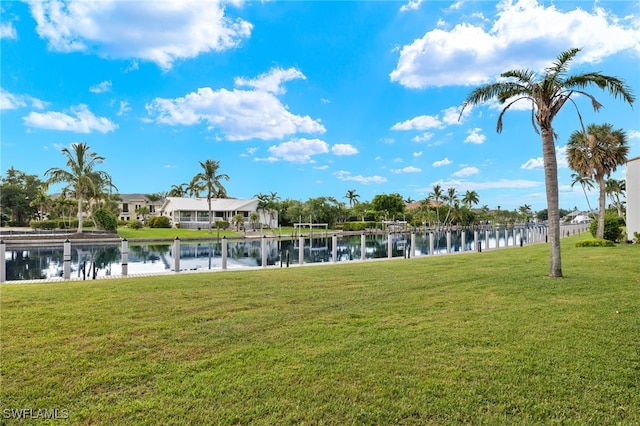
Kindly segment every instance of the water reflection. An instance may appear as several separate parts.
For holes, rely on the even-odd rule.
[[[521,240],[526,243],[531,236],[528,232],[499,229],[450,231],[414,234],[414,248],[411,234],[365,235],[364,259],[388,258],[391,243],[391,257],[419,256],[472,250],[519,245]],[[5,251],[6,281],[49,279],[63,276],[63,248],[61,244],[53,247],[25,247],[9,248]],[[276,238],[264,239],[265,247],[266,266],[298,264],[301,251],[304,263],[314,263],[331,262],[333,257],[332,236],[305,238],[303,245],[298,238],[293,240]],[[71,277],[89,279],[97,277],[122,275],[121,243],[95,245],[72,245],[71,256]],[[128,275],[159,273],[173,271],[176,263],[175,244],[163,243],[141,244],[131,243],[128,252]],[[213,270],[222,268],[222,242],[218,239],[198,242],[181,242],[179,252],[180,270]],[[262,267],[262,240],[231,240],[227,242],[227,269]],[[336,247],[336,261],[361,260],[362,254],[361,235],[338,237]]]

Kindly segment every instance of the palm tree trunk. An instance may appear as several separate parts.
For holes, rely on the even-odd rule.
[[[596,238],[604,239],[605,216],[606,210],[606,191],[604,177],[602,176],[596,176],[596,180],[599,186],[599,203],[598,222]]]
[[[82,233],[83,231],[83,224],[82,203],[82,198],[78,193],[76,196],[78,199],[78,222],[77,233]]]
[[[542,128],[542,143],[544,163],[546,193],[548,212],[549,241],[550,249],[550,277],[562,277],[561,253],[560,244],[560,229],[559,206],[557,163],[555,149],[553,128]]]
[[[212,214],[211,203],[211,199],[212,198],[208,197],[208,201],[209,219],[209,234],[213,233],[212,232]]]

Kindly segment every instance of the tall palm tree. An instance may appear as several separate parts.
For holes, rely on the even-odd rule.
[[[462,203],[468,208],[472,208],[472,205],[476,205],[479,204],[479,196],[477,192],[475,191],[471,191],[467,190],[464,195],[462,199]]]
[[[197,174],[196,174],[189,185],[191,187],[197,192],[206,191],[207,196],[209,219],[209,233],[212,233],[212,219],[213,219],[211,203],[213,197],[217,198],[220,193],[227,194],[220,180],[229,180],[229,176],[226,174],[217,174],[220,166],[219,161],[208,159],[204,162],[199,162],[203,170]]]
[[[444,194],[440,185],[434,185],[431,192],[428,195],[428,200],[433,201],[436,212],[436,221],[438,225],[440,224],[439,211],[440,207],[440,203],[443,198]]]
[[[572,173],[571,178],[572,180],[571,187],[578,183],[582,186],[583,192],[585,196],[589,210],[589,216],[593,210],[590,204],[590,202],[586,192],[586,188],[592,189],[594,188],[593,181],[590,177],[582,176],[578,173]]]
[[[453,208],[458,204],[458,197],[456,189],[452,187],[447,189],[447,194],[443,196],[443,201],[446,201],[448,207],[447,214],[444,221],[445,225],[449,219]]]
[[[605,179],[621,165],[625,163],[629,149],[626,133],[622,129],[614,130],[611,124],[606,123],[601,125],[592,124],[588,125],[586,131],[576,131],[571,134],[567,147],[567,159],[570,167],[581,175],[595,180],[599,188],[599,201],[598,224],[596,238],[603,238],[606,204],[606,188]]]
[[[578,95],[589,98],[596,112],[603,106],[594,97],[582,89],[595,85],[601,89],[606,90],[615,97],[620,97],[631,105],[635,99],[630,89],[621,79],[595,72],[567,75],[569,65],[581,49],[574,48],[561,53],[551,67],[547,68],[542,76],[531,70],[512,70],[501,73],[502,81],[485,85],[473,90],[463,102],[460,117],[467,107],[485,102],[495,98],[504,106],[497,120],[497,132],[501,133],[503,125],[503,117],[507,110],[518,101],[525,100],[531,102],[532,124],[536,133],[541,134],[548,213],[550,253],[550,277],[562,277],[562,270],[560,244],[560,219],[558,201],[558,187],[557,164],[555,149],[555,134],[553,126],[553,120],[566,102],[570,100],[577,109],[573,96]],[[578,117],[582,125],[579,112]]]
[[[623,201],[621,201],[620,196],[625,194],[626,188],[626,182],[624,179],[620,180],[612,179],[607,179],[605,184],[606,188],[606,192],[609,197],[616,208],[619,216],[626,220],[625,214],[623,208]]]
[[[357,194],[355,189],[351,190],[348,190],[344,198],[347,198],[349,202],[349,207],[351,208],[355,204],[359,202],[358,200],[360,196]]]
[[[95,191],[95,182],[98,177],[105,181],[111,181],[110,176],[106,172],[95,170],[95,166],[103,162],[105,158],[92,151],[86,143],[71,143],[71,149],[65,147],[61,151],[66,158],[68,170],[60,168],[50,168],[44,173],[48,178],[47,184],[67,183],[69,187],[74,190],[78,208],[78,225],[77,232],[82,234],[83,228],[83,217],[82,206],[84,198],[91,191]]]

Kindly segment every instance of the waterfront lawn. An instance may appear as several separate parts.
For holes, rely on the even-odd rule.
[[[621,245],[611,248],[575,248],[579,235],[562,241],[565,279],[548,279],[548,249],[545,244],[471,254],[252,271],[207,273],[52,284],[13,284],[1,286],[2,353],[0,398],[3,409],[67,409],[72,424],[515,424],[639,424],[640,412],[640,245]]]
[[[145,227],[138,229],[131,229],[127,227],[119,227],[117,231],[118,235],[122,238],[133,239],[175,239],[176,237],[183,238],[191,238],[208,239],[226,236],[228,238],[242,236],[242,232],[238,233],[234,230],[220,230],[219,235],[217,229],[213,229],[211,235],[207,229],[203,229],[199,230],[195,229],[167,228],[149,228]]]

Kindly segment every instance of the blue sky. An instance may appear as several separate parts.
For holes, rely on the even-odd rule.
[[[1,3],[1,174],[10,166],[41,177],[48,168],[65,166],[60,149],[74,142],[85,142],[107,160],[100,167],[111,174],[120,193],[149,193],[169,190],[173,184],[187,183],[200,169],[198,162],[210,158],[220,161],[222,172],[231,176],[226,185],[230,197],[247,198],[261,192],[277,192],[281,198],[305,199],[330,195],[344,201],[346,191],[354,188],[362,200],[370,200],[377,194],[397,192],[415,200],[424,199],[434,185],[479,192],[481,204],[509,210],[528,203],[535,211],[546,207],[540,138],[531,127],[530,110],[514,108],[506,114],[503,133],[495,133],[498,105],[490,104],[468,109],[459,121],[460,104],[475,86],[493,81],[504,70],[527,68],[543,71],[560,52],[572,47],[582,48],[571,71],[598,71],[625,79],[637,97],[640,93],[640,3],[636,1],[518,1],[300,2],[180,1],[10,2]],[[585,97],[575,99],[585,124],[608,122],[628,132],[631,158],[640,155],[640,105],[630,106],[593,87],[589,91],[605,106],[596,114]],[[571,132],[580,127],[574,106],[567,104],[556,119],[561,208],[587,208],[581,188],[572,188],[563,148]],[[613,177],[624,178],[623,167]]]

